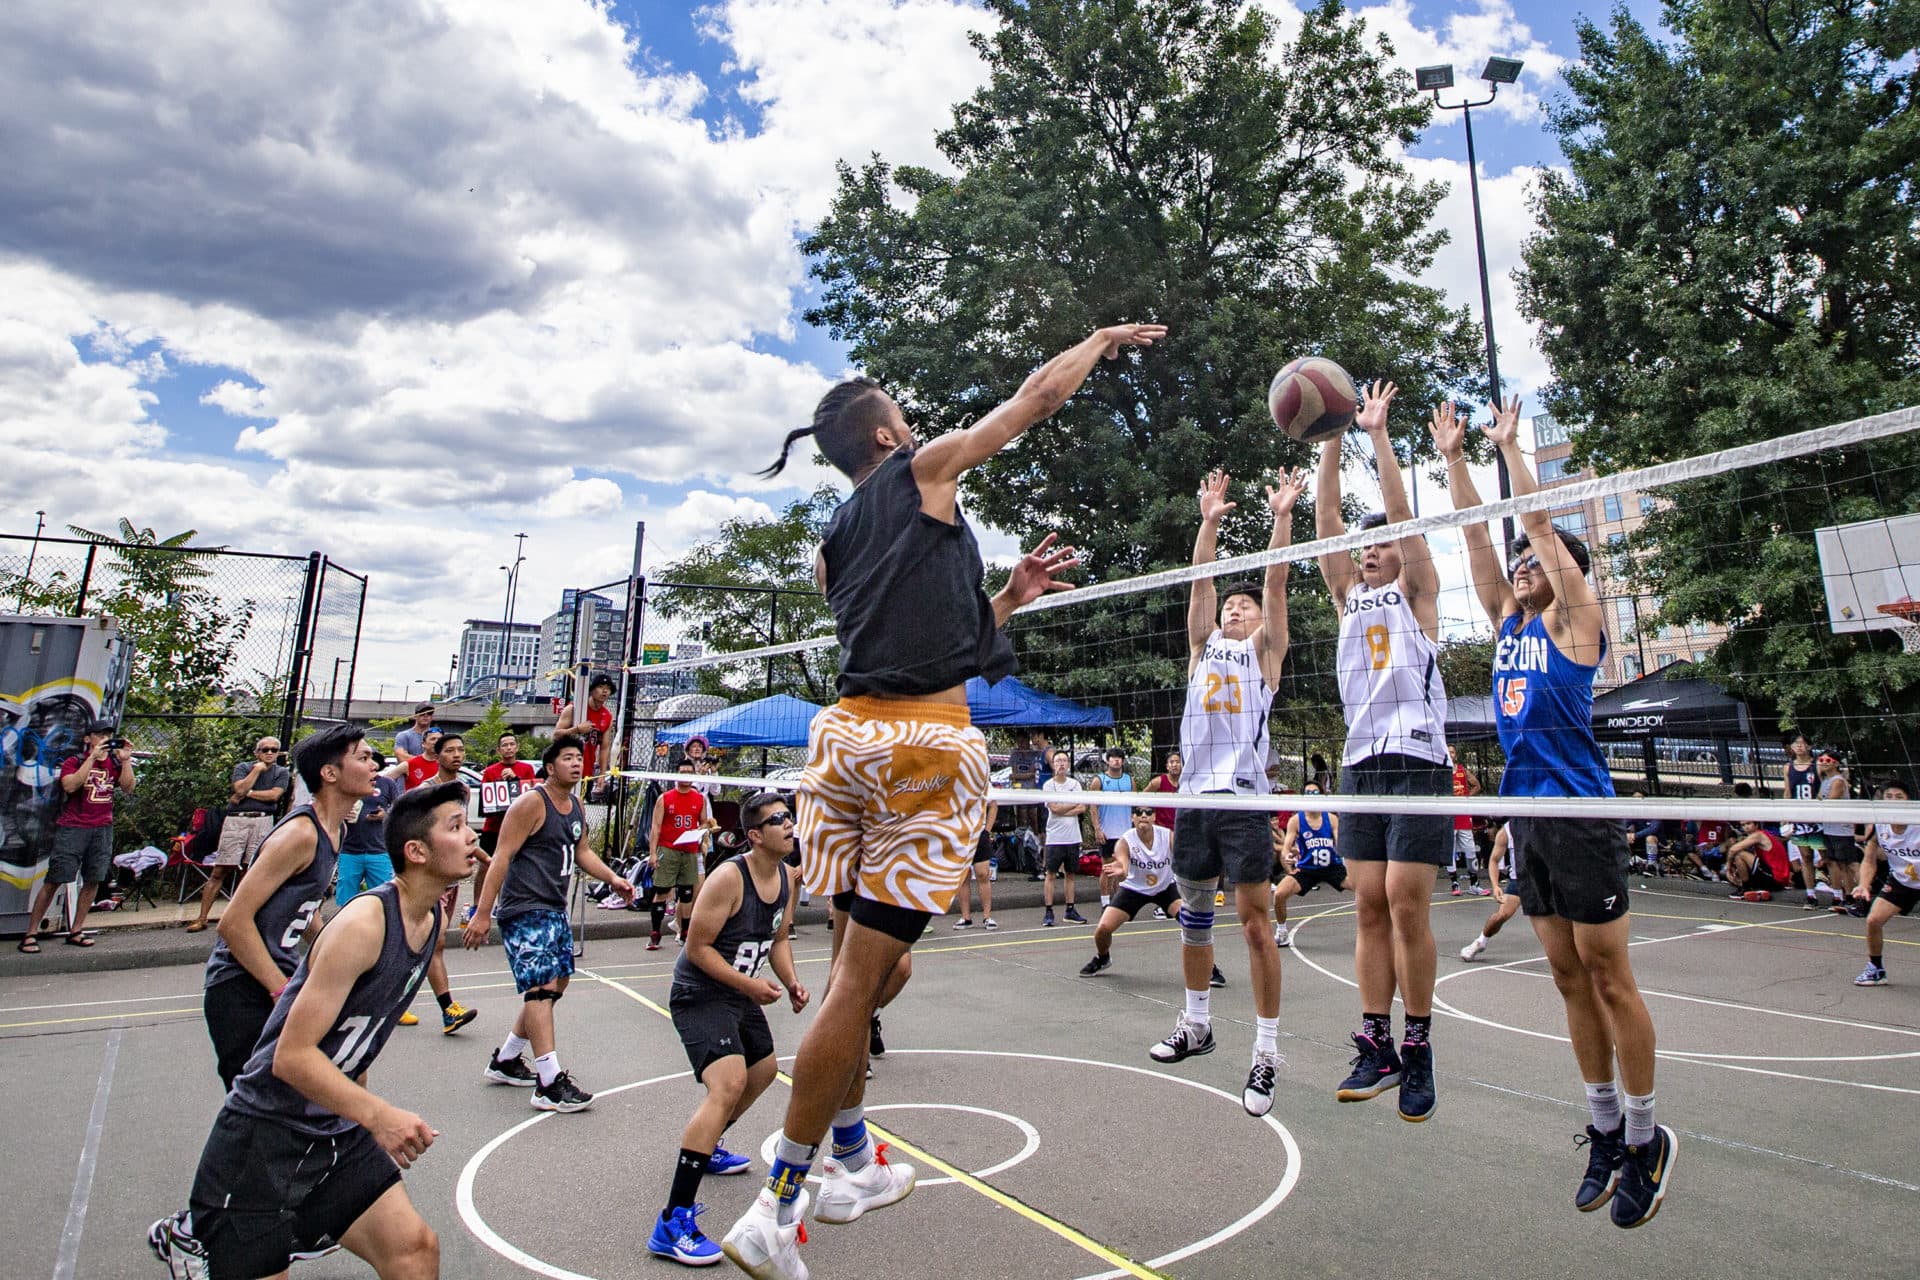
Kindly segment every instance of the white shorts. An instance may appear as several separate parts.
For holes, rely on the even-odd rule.
[[[229,814],[223,821],[221,834],[212,865],[232,867],[249,863],[261,844],[274,827],[275,821],[272,815],[259,813]]]

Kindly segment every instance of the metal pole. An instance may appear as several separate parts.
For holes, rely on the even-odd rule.
[[[286,699],[281,718],[280,735],[283,745],[290,745],[295,725],[303,709],[303,691],[312,633],[312,617],[319,598],[322,557],[316,551],[309,554],[299,616],[297,620],[289,670]]]
[[[27,589],[31,586],[31,577],[37,555],[37,548],[45,523],[45,510],[36,511],[37,522],[19,596],[20,612],[26,612]]]
[[[72,616],[77,617],[83,616],[92,573],[98,548],[97,544],[89,544],[85,558],[82,577],[73,610]]]
[[[1502,403],[1502,385],[1497,362],[1497,348],[1491,311],[1490,284],[1477,179],[1477,163],[1471,120],[1471,109],[1474,103],[1461,103],[1465,128],[1468,157],[1471,201],[1473,214],[1491,399],[1496,414]],[[1504,499],[1511,496],[1509,472],[1503,455],[1496,451],[1495,457],[1499,496]],[[1511,546],[1514,537],[1512,517],[1502,519],[1503,546]],[[1497,86],[1492,92],[1497,96]]]
[[[607,745],[610,767],[617,756],[623,767],[631,767],[630,751],[637,685],[631,669],[638,659],[645,597],[645,580],[642,573],[642,559],[644,547],[644,521],[637,521],[626,602],[626,613],[613,739]],[[624,851],[630,841],[626,828],[627,779],[617,778],[613,792],[614,809],[607,847],[609,856]]]
[[[362,578],[356,615],[356,622],[352,652],[350,656],[346,696],[342,708],[342,718],[351,720],[351,702],[357,671],[357,659],[364,618],[364,611],[368,586],[368,580]],[[384,696],[384,684],[382,690]]]

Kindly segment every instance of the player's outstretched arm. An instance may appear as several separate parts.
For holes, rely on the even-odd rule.
[[[1412,520],[1412,511],[1401,467],[1388,430],[1388,411],[1398,389],[1396,384],[1377,379],[1366,387],[1364,404],[1356,420],[1373,444],[1384,512],[1390,525]],[[1408,602],[1430,638],[1437,637],[1438,622],[1437,601],[1439,586],[1438,573],[1425,537],[1418,535],[1398,539],[1402,562],[1401,584],[1408,597]]]
[[[1262,640],[1258,651],[1262,677],[1268,689],[1276,689],[1290,642],[1286,592],[1290,566],[1287,561],[1267,566],[1264,574],[1262,596],[1263,605]],[[1273,550],[1291,546],[1294,507],[1306,486],[1305,471],[1281,471],[1277,485],[1266,486],[1266,497],[1273,519],[1268,549]]]
[[[1316,476],[1315,515],[1316,537],[1323,539],[1338,536],[1346,530],[1341,505],[1341,458],[1342,438],[1337,435],[1322,442]],[[1323,579],[1327,582],[1337,611],[1344,607],[1346,597],[1357,579],[1358,570],[1350,553],[1343,551],[1320,555],[1317,560]]]
[[[1230,478],[1224,470],[1216,468],[1203,481],[1198,496],[1200,519],[1192,555],[1192,565],[1197,566],[1212,564],[1217,557],[1218,534],[1221,522],[1238,504],[1227,499]],[[1216,584],[1212,576],[1195,579],[1190,585],[1187,629],[1189,644],[1189,673],[1198,664],[1215,624],[1218,609]]]
[[[334,1027],[354,983],[378,963],[385,937],[384,908],[371,894],[349,904],[315,942],[307,960],[307,977],[289,1012],[277,1042],[272,1068],[274,1075],[322,1108],[364,1127],[403,1170],[424,1152],[437,1135],[419,1116],[387,1103],[350,1077],[320,1049],[320,1042]],[[369,1026],[361,1034],[369,1037],[374,1032]]]
[[[1058,535],[1049,533],[1015,565],[1006,583],[990,602],[995,615],[996,626],[1003,626],[1015,611],[1048,592],[1070,590],[1075,585],[1058,576],[1078,566],[1080,562],[1073,546],[1053,547]]]
[[[1477,523],[1462,527],[1475,594],[1496,630],[1506,617],[1519,611],[1500,556],[1494,548],[1487,524]],[[1430,426],[1434,443],[1446,465],[1449,491],[1456,510],[1471,510],[1483,504],[1464,454],[1467,422],[1452,402],[1443,402],[1432,411]]]
[[[1548,611],[1549,631],[1557,631],[1560,623],[1570,630],[1571,658],[1583,662],[1597,661],[1604,630],[1601,606],[1590,581],[1556,533],[1548,511],[1541,509],[1523,513],[1520,520],[1528,536],[1529,550],[1553,585],[1554,600]],[[1506,459],[1511,490],[1516,497],[1538,492],[1538,482],[1518,443],[1518,426],[1522,402],[1516,395],[1497,408],[1494,421],[1482,430]]]
[[[1150,346],[1168,332],[1163,324],[1123,324],[1102,329],[1056,357],[1029,376],[1015,395],[970,427],[941,436],[913,453],[912,470],[926,506],[930,487],[952,487],[966,470],[986,460],[1034,425],[1055,414],[1082,385],[1100,359],[1115,359],[1124,346]]]

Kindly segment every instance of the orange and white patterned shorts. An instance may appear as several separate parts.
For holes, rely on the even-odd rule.
[[[849,696],[816,716],[811,727],[807,764],[798,790],[797,817],[804,880],[812,893],[828,895],[852,890],[877,902],[933,914],[944,914],[968,869],[984,822],[990,770],[984,735],[974,728],[965,705]]]

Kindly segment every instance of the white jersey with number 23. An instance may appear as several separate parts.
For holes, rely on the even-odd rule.
[[[1181,724],[1180,744],[1184,767],[1179,790],[1191,794],[1226,791],[1263,796],[1271,790],[1266,772],[1269,733],[1268,720],[1274,692],[1265,685],[1253,640],[1228,640],[1217,628],[1210,635],[1189,677]]]

